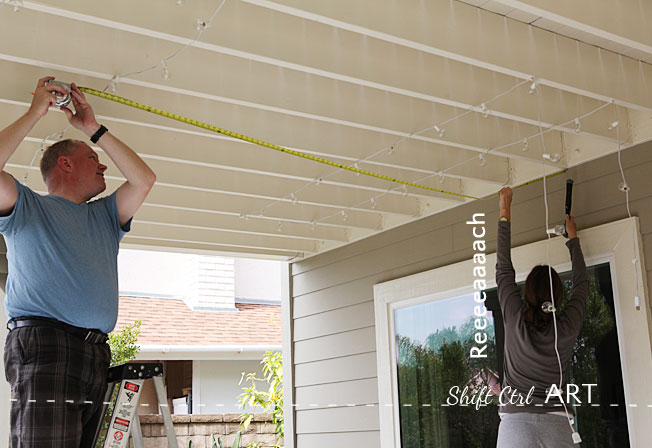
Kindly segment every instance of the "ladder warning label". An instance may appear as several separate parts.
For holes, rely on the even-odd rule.
[[[116,418],[113,427],[118,430],[121,431],[128,431],[130,422],[127,420],[120,418]]]
[[[108,432],[106,438],[105,447],[110,448],[126,448],[128,445],[132,424],[136,415],[139,398],[144,380],[123,380],[119,391]]]
[[[125,385],[125,389],[130,390],[128,391],[138,392],[139,388],[139,385],[130,382],[126,382]]]

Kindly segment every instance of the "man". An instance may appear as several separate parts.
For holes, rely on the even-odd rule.
[[[7,243],[8,273],[5,304],[10,332],[5,343],[5,372],[12,389],[11,447],[89,447],[95,432],[93,422],[101,411],[106,387],[106,379],[111,355],[106,334],[114,328],[118,312],[117,256],[120,239],[129,230],[131,219],[156,181],[155,173],[128,147],[97,122],[93,110],[74,83],[71,93],[75,112],[62,108],[70,123],[88,136],[105,151],[127,180],[112,195],[88,202],[106,189],[103,173],[107,168],[89,146],[81,141],[65,140],[52,145],[43,155],[41,170],[49,195],[42,196],[25,187],[4,170],[5,164],[34,126],[56,103],[56,95],[65,94],[65,89],[47,82],[55,78],[46,77],[39,80],[28,112],[0,133],[0,230]]]

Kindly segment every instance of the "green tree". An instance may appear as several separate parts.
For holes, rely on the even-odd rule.
[[[276,440],[278,442],[284,437],[283,394],[283,374],[282,357],[281,353],[267,351],[261,362],[263,366],[263,378],[257,377],[256,373],[247,373],[243,372],[240,384],[244,381],[251,384],[242,388],[243,393],[238,396],[240,407],[244,410],[247,405],[252,409],[252,412],[257,408],[262,408],[263,413],[272,413],[272,422],[275,426]],[[253,419],[253,413],[243,412],[241,415],[241,431],[245,431]],[[266,383],[267,391],[259,390],[257,386],[258,381]],[[254,448],[260,448],[259,444],[255,442],[251,442],[248,446]],[[282,448],[278,443],[273,447],[278,448]]]
[[[141,333],[140,328],[142,323],[139,319],[132,324],[124,326],[119,332],[112,332],[109,336],[109,343],[111,350],[112,357],[110,366],[112,367],[126,363],[130,361],[134,360],[141,347],[137,345],[137,340]]]

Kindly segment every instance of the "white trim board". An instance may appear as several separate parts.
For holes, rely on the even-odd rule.
[[[579,231],[587,266],[609,261],[611,272],[626,403],[639,406],[627,406],[628,424],[632,446],[652,446],[652,434],[648,429],[652,414],[652,385],[647,379],[652,368],[651,329],[652,316],[648,296],[645,273],[641,268],[644,264],[638,218],[634,217]],[[375,307],[381,448],[400,447],[400,436],[397,414],[396,369],[393,339],[394,331],[393,312],[396,308],[473,292],[472,280],[473,259],[406,277],[374,285],[374,301]],[[523,280],[533,265],[547,264],[546,253],[547,239],[530,244],[512,249],[512,261],[518,274],[517,281]],[[565,245],[566,238],[558,237],[550,240],[550,265],[561,271],[570,269],[569,253]],[[495,287],[495,272],[496,254],[487,254],[487,289]],[[635,278],[638,279],[641,302],[641,310],[635,310],[634,297],[636,293]],[[637,253],[639,261],[636,265],[631,264]]]
[[[283,348],[279,345],[254,345],[246,346],[228,345],[221,346],[213,345],[140,345],[140,349],[136,356],[136,360],[257,360],[261,360],[266,351],[279,352]]]
[[[295,409],[294,402],[295,398],[294,385],[294,347],[293,345],[294,333],[292,286],[292,265],[289,263],[283,263],[281,270],[281,289],[282,331],[283,384],[284,408],[283,406],[284,420],[284,442],[286,448],[295,448],[296,444],[295,417]]]

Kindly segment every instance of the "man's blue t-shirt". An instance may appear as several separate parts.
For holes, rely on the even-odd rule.
[[[78,327],[98,329],[108,333],[115,327],[118,313],[118,290],[117,257],[120,240],[129,229],[130,222],[120,228],[115,194],[91,202],[79,204],[54,195],[42,196],[16,181],[18,192],[17,201],[11,214],[0,218],[0,231],[4,236],[7,247],[8,271],[5,306],[8,317],[35,316],[49,317]]]

